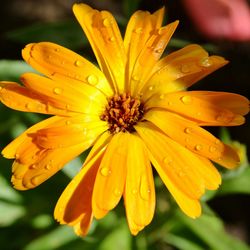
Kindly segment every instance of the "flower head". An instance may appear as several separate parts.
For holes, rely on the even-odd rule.
[[[244,123],[244,116],[249,110],[249,103],[247,99],[237,94],[218,92],[196,91],[185,90],[198,80],[227,63],[222,57],[210,56],[199,45],[190,45],[176,52],[161,58],[162,54],[177,26],[178,21],[162,27],[163,8],[152,14],[142,11],[135,12],[129,21],[123,41],[115,19],[109,12],[96,10],[84,4],[75,4],[73,8],[74,13],[89,40],[97,59],[100,69],[79,55],[56,44],[45,42],[26,45],[22,53],[24,60],[44,76],[28,73],[21,76],[22,85],[11,82],[1,82],[0,98],[2,103],[16,110],[54,115],[31,127],[7,146],[1,153],[7,158],[14,158],[12,182],[15,188],[25,190],[36,187],[61,169],[65,163],[77,156],[87,149],[92,148],[81,170],[70,183],[61,196],[55,208],[55,217],[59,222],[73,226],[78,234],[83,235],[87,233],[93,217],[100,219],[116,206],[123,196],[130,231],[135,235],[152,221],[155,207],[155,191],[152,170],[152,164],[184,213],[194,218],[201,214],[200,198],[207,189],[217,189],[221,181],[220,174],[210,161],[216,162],[227,168],[234,168],[240,159],[233,149],[223,143],[200,126],[232,126]]]

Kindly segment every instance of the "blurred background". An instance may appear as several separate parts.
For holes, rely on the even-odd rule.
[[[250,173],[247,155],[250,138],[249,119],[248,124],[238,127],[211,129],[214,134],[235,147],[240,152],[242,160],[241,165],[238,169],[229,172],[222,169],[223,183],[219,191],[209,192],[202,198],[204,214],[200,219],[192,220],[183,215],[169,195],[161,181],[156,175],[157,204],[155,216],[152,223],[136,237],[131,237],[126,223],[125,214],[122,202],[119,206],[102,220],[94,222],[88,236],[84,238],[77,237],[70,227],[58,225],[53,218],[53,210],[57,200],[65,187],[80,168],[87,154],[85,154],[69,163],[62,171],[36,189],[23,192],[14,190],[10,183],[12,161],[0,157],[0,250],[76,250],[81,249],[114,250],[146,249],[163,250],[202,250],[206,249],[217,250],[244,250],[249,249],[250,237]],[[245,0],[178,0],[174,1],[152,0],[94,0],[85,2],[98,9],[106,9],[112,12],[115,16],[123,33],[130,15],[137,9],[147,10],[152,12],[166,5],[166,14],[165,23],[179,19],[180,23],[165,53],[169,53],[192,43],[198,43],[207,49],[209,53],[223,56],[230,61],[228,65],[207,77],[195,85],[193,89],[233,92],[244,95],[249,98],[250,70],[250,2]],[[87,40],[73,15],[71,8],[75,1],[69,0],[2,0],[0,11],[0,80],[18,81],[20,74],[33,70],[21,60],[21,49],[30,42],[49,41],[57,43],[75,51],[92,61],[96,60]],[[1,104],[0,109],[0,150],[25,129],[45,117],[41,115],[25,113],[10,110]]]

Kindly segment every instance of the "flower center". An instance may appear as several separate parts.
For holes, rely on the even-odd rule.
[[[135,131],[133,126],[139,121],[142,119],[144,111],[143,106],[139,99],[131,97],[129,94],[124,93],[120,95],[117,95],[117,94],[112,97],[108,99],[108,103],[103,114],[100,117],[101,120],[107,121],[109,125],[109,129],[111,133],[126,132],[131,132]]]

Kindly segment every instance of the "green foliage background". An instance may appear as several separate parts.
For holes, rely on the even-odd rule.
[[[0,250],[8,250],[69,250],[87,249],[106,250],[125,250],[136,249],[140,250],[155,249],[163,250],[167,249],[194,250],[246,250],[250,248],[246,243],[226,232],[223,221],[209,205],[211,199],[238,194],[250,195],[250,171],[246,156],[245,145],[239,145],[245,157],[239,169],[232,171],[222,171],[223,183],[218,191],[209,192],[202,198],[203,214],[199,219],[193,220],[183,214],[169,195],[167,190],[156,175],[155,179],[157,196],[157,207],[153,222],[136,237],[131,237],[126,222],[122,201],[117,208],[100,221],[94,221],[88,236],[84,238],[77,237],[70,227],[58,225],[53,218],[53,210],[57,200],[69,181],[79,170],[87,154],[85,154],[69,163],[62,171],[38,188],[24,192],[14,190],[10,184],[11,168],[11,161],[0,157]],[[5,33],[5,39],[16,43],[21,48],[27,43],[41,41],[52,41],[92,58],[88,43],[72,14],[72,19],[58,22],[33,24],[23,28]],[[44,118],[42,115],[17,112],[0,105],[0,143],[1,149],[28,127]],[[20,75],[25,72],[34,71],[27,64],[20,60],[0,59],[0,80],[18,81]],[[122,0],[120,4],[124,14],[116,16],[123,31],[131,13],[143,4],[139,1]],[[168,49],[173,50],[195,41],[188,41],[175,37],[171,42]],[[203,45],[211,52],[220,52],[220,47],[212,43],[207,43]],[[221,138],[226,142],[231,143],[229,132],[223,128],[221,132]]]

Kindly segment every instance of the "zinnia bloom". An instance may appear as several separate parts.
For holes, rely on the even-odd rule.
[[[54,115],[28,129],[5,148],[1,153],[7,158],[14,158],[12,182],[15,188],[22,190],[34,188],[59,171],[66,163],[87,149],[92,148],[81,170],[70,183],[61,196],[55,208],[55,218],[61,223],[73,226],[77,234],[83,235],[87,233],[93,217],[100,219],[116,206],[123,196],[128,224],[132,234],[136,234],[152,221],[155,207],[155,190],[151,163],[184,213],[194,218],[201,214],[200,198],[207,189],[212,190],[217,189],[221,182],[220,174],[210,161],[215,162],[229,169],[237,166],[239,158],[235,151],[205,130],[200,126],[232,126],[244,124],[244,116],[249,110],[247,99],[237,94],[218,92],[196,91],[186,91],[187,87],[227,63],[222,57],[210,56],[199,45],[190,45],[161,59],[162,54],[177,26],[177,21],[162,27],[163,8],[152,14],[142,11],[135,12],[129,22],[123,40],[114,17],[108,11],[98,11],[84,4],[74,4],[73,11],[90,42],[98,62],[100,69],[79,55],[58,45],[47,42],[36,43],[27,45],[22,52],[24,60],[44,76],[32,73],[26,73],[20,77],[23,86],[13,82],[2,82],[0,96],[2,103],[16,110]]]

